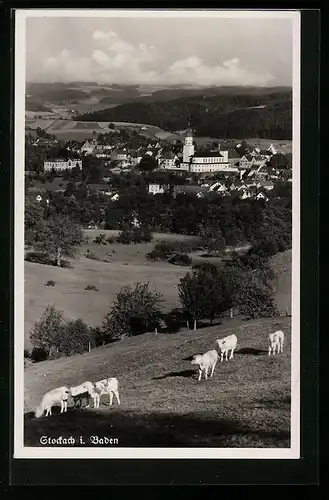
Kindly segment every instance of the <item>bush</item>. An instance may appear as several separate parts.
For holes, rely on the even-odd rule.
[[[247,319],[251,319],[271,317],[279,315],[275,301],[274,292],[270,284],[260,280],[256,276],[248,274],[242,282],[238,295],[238,304],[240,313]]]
[[[89,350],[89,342],[91,347],[95,346],[95,341],[92,335],[91,329],[80,319],[75,320],[71,320],[66,324],[64,329],[60,330],[56,340],[56,345],[58,352],[67,356],[85,352]]]
[[[48,280],[45,284],[45,286],[53,286],[51,287],[55,286],[55,281],[53,280]]]
[[[35,347],[32,349],[31,356],[32,357],[30,357],[32,361],[37,363],[38,362],[44,361],[48,358],[48,354],[47,350],[41,347]]]
[[[147,259],[155,261],[156,260],[167,260],[168,257],[166,253],[165,253],[160,249],[155,249],[150,252],[146,254]]]
[[[168,262],[175,265],[188,266],[192,263],[192,260],[190,256],[186,254],[174,254],[173,256],[169,258]]]
[[[89,249],[85,255],[87,259],[88,258],[92,260],[100,261],[101,260],[94,252],[90,252]]]
[[[87,285],[84,290],[96,291],[100,291],[99,290],[95,285]]]
[[[160,326],[161,318],[161,313],[160,306],[163,301],[161,294],[151,290],[148,283],[142,283],[138,282],[134,286],[124,286],[114,299],[113,304],[109,312],[104,318],[103,327],[104,332],[108,335],[109,339],[114,340],[129,336],[141,334]]]
[[[29,359],[31,358],[31,352],[29,350],[25,349],[24,350],[24,358]]]
[[[103,233],[101,234],[100,235],[95,237],[93,241],[94,243],[98,244],[105,245],[107,244],[106,235]]]

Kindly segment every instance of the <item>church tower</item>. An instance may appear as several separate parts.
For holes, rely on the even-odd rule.
[[[183,149],[183,162],[185,163],[189,163],[190,159],[191,156],[194,155],[193,135],[191,129],[189,129],[185,137],[185,143]]]

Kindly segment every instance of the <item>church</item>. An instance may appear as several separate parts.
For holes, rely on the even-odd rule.
[[[186,134],[183,150],[183,161],[176,168],[194,173],[226,172],[229,173],[238,172],[238,168],[229,162],[228,151],[224,151],[220,150],[220,144],[217,151],[195,151],[192,129],[189,129]]]

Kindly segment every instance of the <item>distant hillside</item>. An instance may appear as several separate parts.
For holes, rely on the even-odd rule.
[[[27,98],[25,104],[25,109],[26,111],[41,112],[49,111],[49,108],[45,107],[41,100],[31,98]]]
[[[87,98],[90,94],[79,88],[70,88],[68,84],[60,83],[56,82],[54,83],[28,83],[26,91],[32,98],[37,99],[41,99],[45,101],[49,101],[53,102]]]
[[[113,121],[136,122],[158,126],[165,130],[173,131],[185,129],[190,121],[197,136],[219,137],[223,138],[230,137],[240,138],[251,137],[278,139],[291,139],[292,129],[292,91],[280,91],[272,93],[244,94],[232,93],[217,95],[200,94],[189,97],[184,97],[168,101],[162,100],[154,102],[133,102],[120,105],[113,108],[85,114],[80,117],[82,121]],[[166,95],[167,90],[159,91]]]

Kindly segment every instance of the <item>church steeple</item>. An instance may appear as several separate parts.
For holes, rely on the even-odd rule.
[[[185,136],[185,142],[183,150],[183,162],[189,163],[188,162],[190,161],[190,157],[194,155],[193,133],[193,131],[191,130],[193,129],[189,128],[188,129]]]

